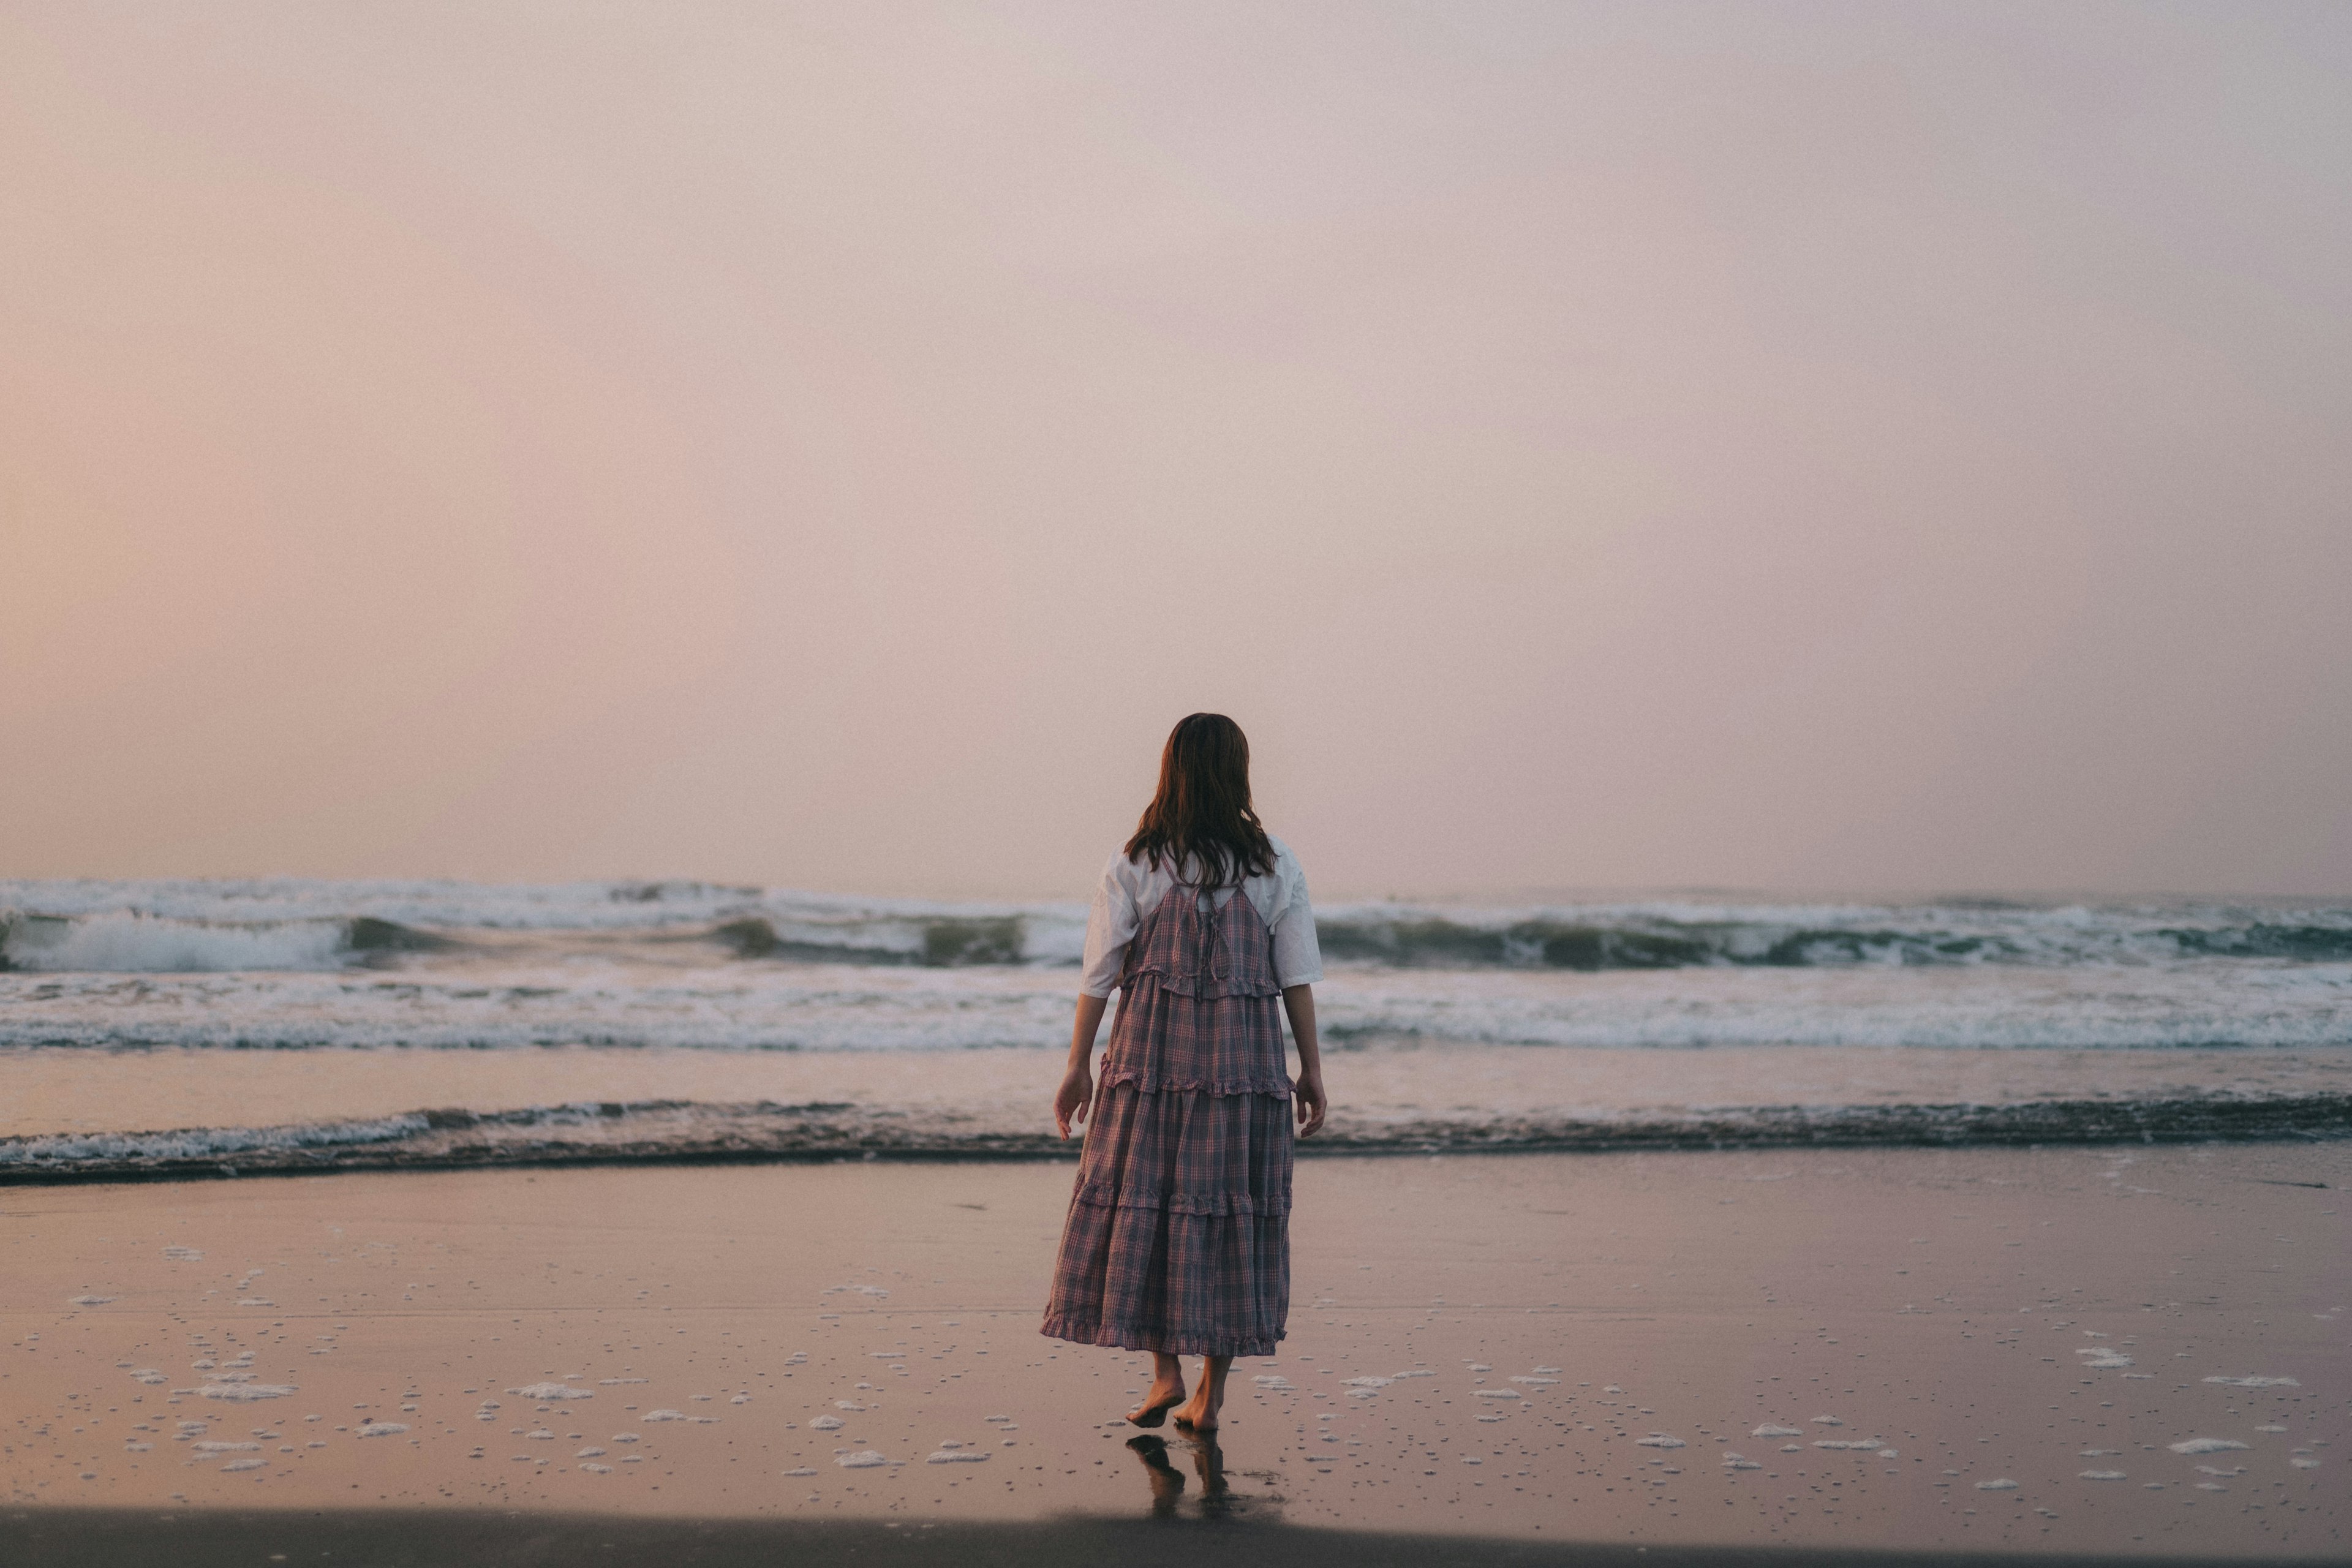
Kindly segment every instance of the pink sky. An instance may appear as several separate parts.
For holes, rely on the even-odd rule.
[[[1263,808],[1328,894],[1710,885],[1802,890],[2352,890],[2352,8],[2337,5],[921,5],[267,4],[0,4],[0,875],[677,875],[870,890],[1078,895],[1140,808],[1166,727],[1194,708],[1230,711],[1253,735]]]

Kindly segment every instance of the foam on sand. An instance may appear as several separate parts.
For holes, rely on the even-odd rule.
[[[541,1402],[593,1398],[593,1390],[550,1381],[505,1389],[508,1394]]]
[[[987,1452],[969,1447],[958,1440],[942,1440],[938,1450],[928,1457],[925,1463],[931,1464],[969,1463],[987,1461],[991,1457]]]
[[[2296,1388],[2302,1385],[2293,1377],[2252,1375],[2246,1376],[2217,1376],[2203,1378],[2205,1384],[2252,1389],[2263,1389],[2276,1387]]]
[[[289,1396],[299,1390],[299,1385],[260,1384],[257,1382],[209,1382],[194,1390],[198,1396],[209,1399],[236,1402],[249,1402]]]
[[[2170,1452],[2182,1455],[2196,1455],[2247,1449],[2252,1446],[2242,1441],[2211,1437],[2195,1437],[2168,1445]]]
[[[430,1131],[431,1121],[422,1112],[383,1118],[263,1127],[224,1127],[100,1133],[84,1133],[0,1139],[0,1168],[21,1172],[165,1168],[190,1162],[215,1162],[226,1156],[260,1157],[279,1163],[306,1158],[314,1164],[319,1155],[349,1145],[398,1142]],[[204,1253],[187,1248],[165,1248],[166,1258],[180,1261],[200,1261]]]
[[[835,1456],[835,1463],[842,1468],[874,1468],[886,1465],[889,1462],[880,1452],[871,1449],[846,1453]]]

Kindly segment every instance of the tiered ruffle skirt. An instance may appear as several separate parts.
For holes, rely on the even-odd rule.
[[[1093,1107],[1042,1331],[1076,1342],[1180,1354],[1268,1355],[1284,1336],[1289,1293],[1288,1227],[1294,1135],[1277,994],[1183,994],[1148,973],[1131,976]]]

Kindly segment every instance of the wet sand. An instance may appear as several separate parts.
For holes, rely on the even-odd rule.
[[[1099,1561],[1135,1525],[1230,1527],[1232,1550],[1299,1561],[1554,1561],[1549,1545],[1622,1548],[1648,1561],[1817,1561],[1828,1551],[2345,1560],[2346,1184],[2352,1145],[1322,1159],[1299,1169],[1292,1335],[1278,1358],[1237,1363],[1226,1427],[1211,1453],[1170,1431],[1139,1448],[1118,1415],[1145,1359],[1040,1339],[1037,1307],[1072,1169],[1066,1164],[858,1164],[485,1171],[8,1190],[0,1203],[0,1439],[7,1492],[0,1550],[12,1563],[173,1560],[542,1561],[622,1532],[688,1562],[866,1545],[939,1560]],[[359,1522],[387,1510],[407,1532]]]
[[[730,1052],[687,1049],[339,1050],[301,1053],[160,1047],[131,1050],[0,1049],[0,1138],[352,1120],[453,1105],[486,1111],[578,1102],[847,1102],[924,1124],[1029,1131],[1040,1122],[1064,1054],[1052,1050]],[[1366,1136],[1394,1125],[1643,1116],[1708,1106],[1990,1104],[2095,1098],[2124,1102],[2200,1097],[2264,1098],[2352,1094],[2352,1055],[2338,1048],[2228,1048],[2134,1051],[1864,1049],[1793,1046],[1690,1049],[1516,1047],[1444,1041],[1391,1041],[1329,1050],[1334,1072],[1346,1072],[1349,1096],[1333,1122]]]

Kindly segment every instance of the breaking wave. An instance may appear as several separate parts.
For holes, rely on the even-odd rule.
[[[1895,965],[2146,963],[2201,957],[2266,958],[2316,962],[2352,962],[2352,911],[2326,910],[2287,921],[2231,919],[2231,911],[2212,911],[2198,923],[2184,921],[2180,911],[1982,910],[1929,906],[1912,909],[1790,911],[1789,918],[1686,915],[1647,910],[1540,912],[1522,915],[1354,910],[1318,918],[1318,932],[1327,958],[1406,967],[1492,967],[1601,971],[1721,966],[1830,967]]]
[[[943,916],[827,921],[772,916],[744,916],[718,925],[709,934],[742,958],[917,965],[937,967],[1019,964],[1031,962],[1028,921],[1019,915]]]
[[[1085,907],[1075,903],[982,903],[825,895],[698,882],[627,882],[542,886],[281,880],[244,882],[0,882],[0,967],[45,972],[123,973],[333,970],[529,940],[541,952],[609,952],[616,942],[662,950],[683,945],[754,963],[837,963],[937,968],[1075,965],[1084,946]],[[1827,969],[2164,965],[2204,960],[2352,964],[2352,906],[2207,900],[2068,905],[1958,899],[1910,903],[1838,905],[1668,900],[1525,905],[1332,904],[1318,911],[1324,953],[1336,963],[1382,968],[1591,972],[1719,968]]]
[[[173,918],[125,909],[79,916],[0,912],[0,968],[31,972],[134,973],[192,973],[263,971],[323,971],[396,954],[441,951],[456,945],[450,939],[371,916],[243,921]]]

